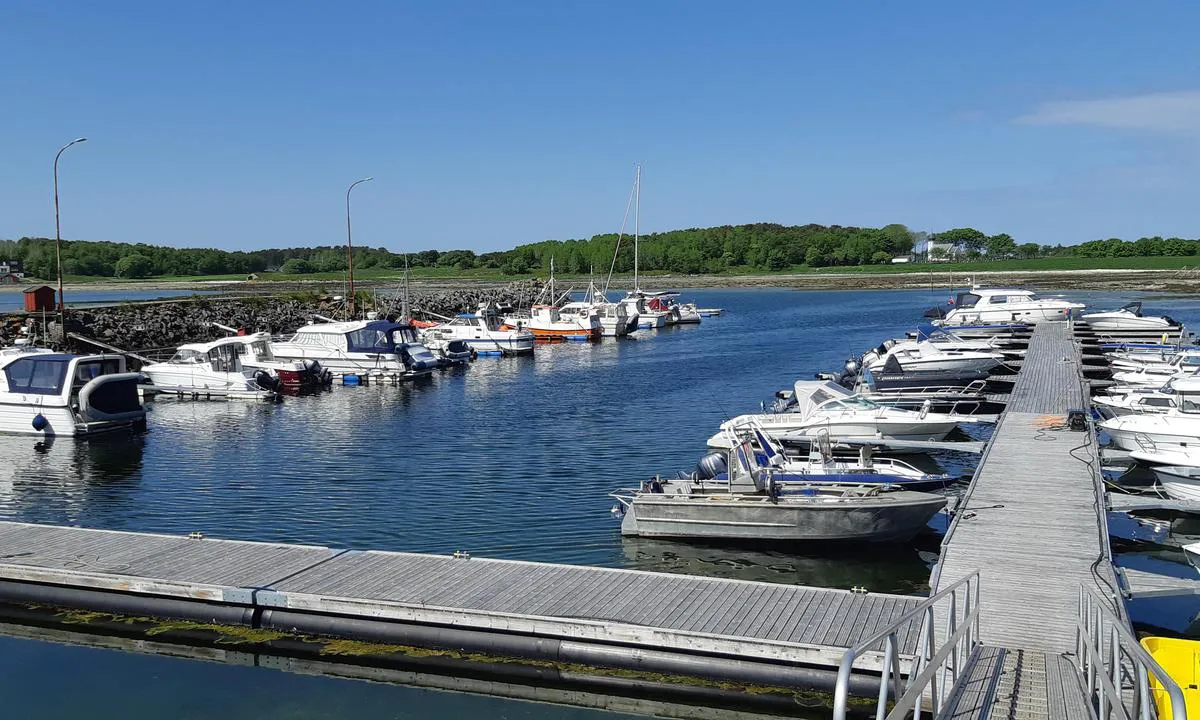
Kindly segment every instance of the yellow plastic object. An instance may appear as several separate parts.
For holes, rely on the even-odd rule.
[[[1188,718],[1200,718],[1200,641],[1155,637],[1145,637],[1139,643],[1181,688]],[[1172,717],[1172,705],[1169,697],[1152,673],[1150,679],[1151,691],[1156,703],[1159,719],[1166,720]]]

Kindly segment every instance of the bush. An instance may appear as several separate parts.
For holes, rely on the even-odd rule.
[[[313,273],[315,269],[308,261],[298,258],[293,258],[284,262],[280,268],[280,272],[286,274],[308,274]]]
[[[148,277],[153,274],[153,262],[149,257],[136,253],[124,256],[117,261],[114,269],[117,277],[128,278],[143,278]]]

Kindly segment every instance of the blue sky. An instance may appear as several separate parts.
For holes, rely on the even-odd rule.
[[[370,175],[376,179],[354,190],[355,242],[404,250],[465,247],[485,251],[551,238],[585,237],[619,228],[636,161],[644,164],[642,228],[649,231],[758,221],[866,225],[900,222],[925,231],[965,225],[1012,234],[1018,242],[1071,243],[1107,236],[1200,235],[1200,49],[1194,39],[1200,4],[1190,0],[967,3],[935,0],[825,3],[668,1],[163,3],[0,0],[0,237],[54,234],[51,165],[57,147],[82,134],[90,140],[64,153],[60,175],[64,237],[238,249],[344,243],[344,192],[350,181]]]

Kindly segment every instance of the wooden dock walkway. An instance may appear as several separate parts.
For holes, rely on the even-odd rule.
[[[607,568],[393,552],[365,551],[0,522],[0,602],[34,602],[116,612],[127,605],[147,614],[232,623],[353,637],[352,629],[369,627],[367,640],[419,646],[435,635],[452,644],[487,637],[484,647],[544,648],[550,659],[608,657],[612,666],[622,666],[622,649],[629,650],[629,665],[644,668],[655,652],[683,658],[703,676],[716,677],[749,665],[774,675],[781,685],[807,686],[812,678],[803,669],[836,668],[846,647],[879,631],[913,609],[922,598]],[[915,647],[916,627],[904,639],[902,647]],[[571,656],[567,644],[591,648]]]
[[[1067,410],[1086,407],[1078,347],[1073,343],[1068,322],[1038,324],[1005,411],[943,544],[934,584],[937,590],[980,570],[981,639],[992,656],[973,670],[991,674],[986,678],[975,678],[965,687],[992,688],[986,698],[978,693],[964,700],[957,717],[995,716],[1033,718],[1086,716],[1086,704],[1077,678],[1062,658],[1075,650],[1080,585],[1087,585],[1109,598],[1117,586],[1108,552],[1107,528],[1103,520],[1103,494],[1096,467],[1097,450],[1093,433],[1066,429]],[[1018,675],[1025,677],[1010,690],[1003,690]]]

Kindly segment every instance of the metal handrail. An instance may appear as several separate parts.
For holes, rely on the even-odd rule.
[[[835,686],[833,720],[846,720],[849,697],[849,681],[856,660],[882,642],[884,646],[876,719],[905,718],[911,712],[914,720],[919,720],[926,702],[933,716],[937,715],[950,691],[956,685],[979,645],[980,575],[975,571],[921,602],[918,606],[879,632],[848,649],[843,656]],[[909,675],[903,678],[900,669],[900,634],[920,618],[921,622],[918,636],[920,644]],[[940,604],[947,605],[944,635],[939,645],[934,609]],[[888,713],[888,701],[895,703]]]
[[[1076,655],[1089,699],[1094,702],[1098,720],[1117,718],[1125,720],[1153,720],[1157,717],[1149,682],[1152,674],[1171,701],[1171,720],[1187,720],[1187,714],[1184,697],[1179,686],[1141,645],[1122,619],[1110,609],[1110,604],[1092,588],[1081,585],[1079,595],[1079,612],[1076,631]],[[1132,697],[1126,698],[1127,686],[1133,690]]]

